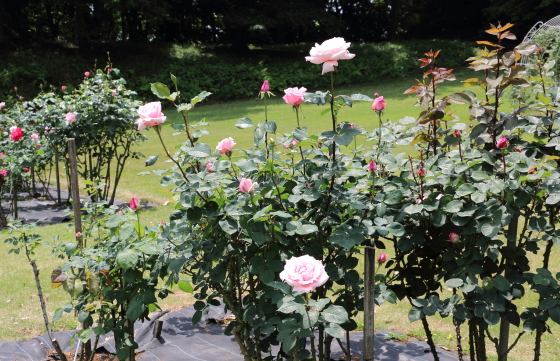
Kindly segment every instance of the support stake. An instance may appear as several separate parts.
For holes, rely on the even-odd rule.
[[[365,361],[374,361],[374,300],[375,278],[375,249],[372,247],[365,247],[364,264],[365,262],[364,279],[364,345],[363,350],[364,354],[363,359]]]

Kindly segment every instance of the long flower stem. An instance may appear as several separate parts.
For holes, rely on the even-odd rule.
[[[299,105],[295,105],[297,106],[294,106],[296,113],[297,127],[300,128],[299,115]]]

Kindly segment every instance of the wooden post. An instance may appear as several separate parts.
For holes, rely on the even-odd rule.
[[[507,312],[501,317],[499,337],[498,354],[498,361],[508,361],[509,336],[510,324],[507,318]],[[515,249],[517,245],[518,217],[514,217],[510,222],[507,232],[507,241],[506,246],[510,249]],[[511,272],[511,268],[513,265],[513,259],[509,257],[506,261],[505,273],[506,279]]]
[[[18,202],[17,195],[17,184],[14,179],[13,181],[12,179],[12,201],[13,215],[14,219],[18,219],[18,209],[17,200]]]
[[[365,265],[364,278],[364,332],[363,361],[374,361],[374,300],[375,278],[375,251],[374,247],[366,246],[365,249],[364,261]]]
[[[70,181],[72,193],[72,203],[74,215],[75,233],[77,234],[82,232],[81,213],[81,205],[79,191],[77,165],[77,152],[74,138],[68,138],[68,151],[70,170]],[[85,360],[89,360],[92,351],[91,340],[88,340],[84,345],[84,355]],[[76,238],[79,248],[84,248],[83,240],[83,236],[78,237],[76,234]],[[89,327],[86,321],[81,325],[85,329]]]
[[[57,204],[60,205],[61,205],[61,190],[60,185],[59,166],[59,162],[58,153],[59,152],[55,151],[55,174],[56,178],[57,196]]]
[[[163,320],[155,320],[154,324],[153,333],[153,337],[155,338],[159,338],[161,335],[163,323]]]

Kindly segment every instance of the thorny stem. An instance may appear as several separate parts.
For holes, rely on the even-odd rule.
[[[379,160],[379,158],[381,151],[380,152],[381,147],[382,129],[382,125],[381,112],[383,111],[376,111],[378,115],[379,119],[379,132],[378,145],[377,160]]]
[[[331,90],[331,95],[330,102],[332,121],[333,131],[336,131],[336,116],[334,110],[334,77],[333,72],[330,72]],[[332,151],[332,159],[333,163],[335,162],[336,158],[336,143],[333,138]]]

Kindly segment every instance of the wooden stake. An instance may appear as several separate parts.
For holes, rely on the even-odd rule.
[[[57,193],[57,204],[60,205],[61,205],[61,191],[60,184],[59,167],[59,163],[58,152],[55,151],[55,170]]]
[[[365,250],[364,261],[365,265],[364,276],[364,343],[363,350],[364,354],[363,359],[365,361],[374,361],[374,300],[375,278],[375,249],[372,247],[366,247]]]

